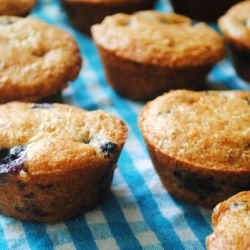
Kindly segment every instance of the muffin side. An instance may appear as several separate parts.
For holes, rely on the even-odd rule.
[[[5,215],[24,220],[40,222],[51,222],[65,220],[83,214],[99,204],[107,196],[112,180],[117,161],[127,137],[127,127],[121,120],[100,110],[91,112],[64,104],[45,104],[13,102],[0,105],[1,116],[0,121],[0,133],[2,139],[0,143],[0,212]]]
[[[250,1],[243,1],[233,6],[218,19],[218,24],[222,32],[228,47],[229,55],[236,72],[241,78],[250,83],[250,75],[249,71],[250,63],[250,41],[249,43],[250,35],[249,29],[250,21]]]

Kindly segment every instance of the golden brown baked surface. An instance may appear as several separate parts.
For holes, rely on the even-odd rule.
[[[219,26],[223,33],[223,34],[229,42],[233,42],[239,45],[246,47],[250,49],[250,45],[249,41],[250,37],[250,28],[249,30],[250,22],[250,1],[243,1],[237,4],[236,4],[229,9],[223,16],[219,18],[218,22]]]
[[[226,171],[234,170],[239,171],[249,170],[250,154],[249,141],[250,143],[250,131],[249,127],[250,119],[250,107],[249,103],[250,97],[250,93],[246,92],[229,91],[215,92],[217,91],[199,92],[194,92],[182,90],[171,92],[146,105],[142,113],[140,120],[141,127],[148,138],[155,146],[170,156],[193,164],[202,168],[223,169]]]
[[[213,229],[213,233],[206,238],[206,245],[208,250],[222,250],[226,249],[235,250],[245,250],[250,248],[250,191],[243,191],[217,205],[214,210],[212,216]]]
[[[0,212],[6,215],[25,220],[40,221],[56,221],[69,218],[80,214],[94,207],[104,198],[110,187],[115,166],[124,143],[127,137],[127,128],[121,120],[100,110],[91,112],[64,104],[39,104],[15,102],[11,102],[0,106],[0,134],[1,138],[0,145]],[[64,209],[58,211],[59,206]]]
[[[0,15],[9,15],[20,16],[28,14],[28,13],[36,3],[36,0],[1,0],[0,9]]]
[[[193,26],[190,19],[176,14],[166,14],[153,11],[144,11],[129,15],[121,13],[106,17],[101,24],[92,25],[92,34],[94,41],[105,49],[113,52],[118,56],[138,62],[149,63],[160,66],[179,67],[213,64],[219,60],[224,56],[224,45],[223,40],[218,33],[205,24],[201,23]]]
[[[36,101],[55,93],[65,88],[68,82],[75,80],[81,68],[82,61],[79,49],[76,42],[70,34],[60,29],[30,17],[25,18],[9,16],[0,16],[0,48],[2,52],[0,67],[0,103],[16,100],[29,101]]]
[[[250,119],[250,93],[242,91],[221,91],[195,92],[184,90],[177,90],[165,94],[146,104],[139,117],[139,125],[148,148],[153,162],[163,182],[169,191],[182,199],[207,207],[212,207],[219,202],[240,191],[250,188],[248,179],[250,175],[249,162],[250,164],[250,131],[249,127]]]

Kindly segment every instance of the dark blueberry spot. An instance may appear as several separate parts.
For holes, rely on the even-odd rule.
[[[17,186],[19,190],[23,190],[24,189],[26,184],[20,181],[18,181],[17,184]]]
[[[104,152],[105,156],[106,157],[108,157],[109,158],[111,154],[115,149],[117,145],[117,144],[111,142],[108,142],[104,143],[101,147],[101,151]]]
[[[0,150],[0,174],[4,174],[17,173],[23,169],[25,157],[25,146],[17,146],[10,149],[6,149],[6,148]]]
[[[45,189],[53,187],[53,185],[51,184],[42,184],[38,183],[37,185],[42,189]]]
[[[82,141],[86,144],[89,144],[90,142],[90,140],[89,139],[85,139]]]
[[[15,18],[9,17],[5,17],[7,18],[2,19],[0,23],[0,25],[4,26],[5,25],[10,25],[16,22],[18,20]]]
[[[178,171],[174,171],[174,176],[178,178],[181,183],[182,187],[197,195],[202,199],[209,195],[211,195],[220,191],[221,189],[220,187],[215,185],[213,177],[211,176],[204,177],[197,173],[186,173]]]
[[[250,150],[250,143],[248,143],[247,145],[246,143],[245,150]]]
[[[33,107],[31,108],[34,109],[50,109],[54,108],[53,104],[47,103],[40,103],[42,104],[38,103],[35,103]]]
[[[243,202],[236,202],[230,203],[230,209],[233,210],[238,210],[242,209],[246,207],[246,202],[242,201]]]
[[[30,199],[34,197],[34,193],[32,191],[31,193],[25,194],[24,195],[25,198]]]
[[[249,105],[250,105],[250,98],[247,98],[246,100]]]
[[[39,216],[44,217],[48,215],[47,213],[38,208],[35,204],[31,203],[32,204],[29,204],[25,207],[21,207],[18,205],[14,205],[14,209],[21,213],[26,213],[24,214]]]

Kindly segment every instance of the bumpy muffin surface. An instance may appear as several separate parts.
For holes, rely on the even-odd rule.
[[[219,18],[218,23],[224,35],[228,41],[228,42],[232,42],[239,45],[247,48],[250,49],[250,28],[249,30],[250,24],[250,1],[243,1],[237,4],[236,4],[229,9],[223,16]]]
[[[153,11],[144,11],[129,15],[121,13],[106,17],[101,24],[97,24],[92,27],[92,35],[97,44],[121,57],[139,62],[148,63],[162,66],[177,67],[202,65],[216,62],[222,58],[224,54],[224,44],[222,38],[213,30],[204,23],[193,25],[191,19],[175,14],[166,14]]]
[[[222,250],[226,249],[235,250],[245,250],[250,248],[250,191],[243,191],[218,204],[215,208],[212,215],[212,219],[214,232],[206,238],[206,245],[208,250]]]
[[[0,105],[0,133],[1,137],[0,148],[0,212],[6,215],[21,219],[35,221],[56,221],[76,216],[90,209],[100,203],[108,191],[111,183],[115,165],[127,136],[127,129],[124,123],[117,118],[102,111],[89,112],[66,104],[41,104],[14,102]]]
[[[76,79],[81,68],[82,61],[79,49],[75,40],[66,32],[53,26],[49,25],[42,21],[29,17],[25,18],[10,16],[0,16],[0,48],[2,52],[0,67],[0,103],[4,103],[15,100],[30,101],[36,101],[56,93],[67,87],[67,83]]]
[[[166,94],[146,104],[141,113],[139,119],[139,125],[149,150],[153,162],[163,182],[171,193],[185,200],[207,207],[212,207],[221,201],[240,191],[245,190],[249,188],[250,165],[250,131],[249,127],[250,119],[250,93],[242,91],[221,91],[195,92],[183,90],[177,90]]]

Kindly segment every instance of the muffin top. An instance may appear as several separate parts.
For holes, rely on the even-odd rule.
[[[36,4],[36,0],[1,0],[0,9],[0,15],[10,15],[19,16],[26,15],[32,8]]]
[[[95,167],[104,164],[117,157],[127,137],[127,129],[124,123],[119,119],[101,110],[91,112],[72,106],[64,104],[51,104],[45,103],[41,104],[17,102],[11,102],[9,103],[0,105],[0,135],[1,139],[0,144],[0,174],[21,173],[35,174],[57,172],[69,169],[73,169],[90,166]]]
[[[176,67],[180,67],[212,64],[223,58],[224,54],[224,42],[220,35],[215,31],[204,23],[192,25],[192,20],[184,16],[172,13],[167,14],[154,11],[140,11],[131,15],[120,13],[106,17],[102,23],[93,25],[91,29],[92,35],[95,43],[105,49],[113,52],[118,56],[141,63],[148,63],[160,66]]]
[[[229,42],[233,42],[235,44],[246,47],[250,49],[250,1],[243,1],[239,3],[230,8],[223,16],[219,18],[218,23],[221,30],[223,34]]]
[[[165,94],[146,104],[143,109],[139,117],[139,125],[145,140],[166,155],[184,163],[204,169],[206,168],[217,171],[238,172],[245,171],[249,172],[250,160],[250,104],[250,93],[242,91],[212,91],[196,92],[184,90],[176,90]]]
[[[35,101],[55,93],[67,86],[68,81],[73,81],[77,76],[81,68],[82,61],[79,49],[76,42],[70,34],[56,27],[50,25],[42,21],[29,17],[25,18],[10,16],[0,16],[0,48],[1,52],[0,73],[0,103],[16,100],[31,101]]]
[[[218,204],[215,208],[212,215],[212,220],[214,231],[211,235],[207,237],[206,241],[207,249],[211,250],[230,249],[249,249],[250,245],[250,191],[243,191],[233,196],[227,200]]]

